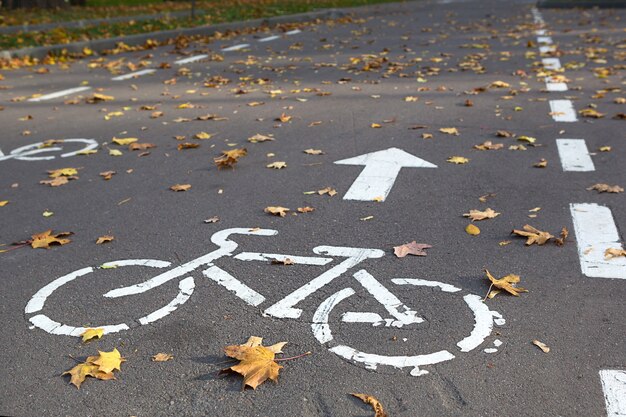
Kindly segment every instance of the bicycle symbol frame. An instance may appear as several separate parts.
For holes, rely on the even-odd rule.
[[[60,152],[64,149],[59,146],[46,146],[45,142],[39,142],[19,147],[13,150],[8,154],[3,154],[0,149],[0,162],[5,160],[14,159],[26,161],[32,161],[51,160],[57,157],[53,155],[41,156],[34,156],[43,153]],[[60,155],[61,158],[64,158],[74,156],[80,153],[95,149],[98,147],[98,142],[94,139],[72,138],[70,139],[63,139],[55,140],[54,145],[58,145],[66,143],[85,143],[84,147],[76,151],[67,152]]]
[[[139,325],[147,325],[171,314],[190,298],[195,288],[194,278],[186,275],[202,267],[202,275],[222,286],[249,305],[258,306],[266,301],[265,297],[216,265],[214,261],[227,257],[243,261],[258,261],[265,262],[290,260],[296,264],[323,266],[333,261],[335,257],[346,258],[264,310],[263,315],[286,319],[298,319],[304,311],[295,307],[302,301],[344,274],[364,260],[384,257],[383,250],[334,246],[318,246],[313,249],[314,257],[254,252],[242,252],[234,254],[239,245],[228,238],[233,235],[275,236],[277,230],[265,229],[231,228],[214,233],[210,241],[218,246],[216,250],[159,274],[143,282],[111,290],[102,296],[109,298],[115,298],[141,294],[175,279],[179,279],[178,292],[174,299],[164,306],[136,320]],[[409,356],[394,356],[363,352],[346,345],[336,344],[331,330],[330,315],[337,305],[357,293],[353,288],[347,286],[325,299],[314,312],[311,327],[313,334],[317,341],[342,358],[358,363],[370,369],[376,369],[380,364],[399,368],[412,367],[411,375],[417,376],[429,373],[419,367],[451,360],[456,356],[447,350]],[[363,268],[351,275],[386,311],[390,317],[385,317],[373,312],[346,312],[340,316],[343,323],[359,323],[398,328],[425,321],[416,312],[404,304],[384,285]],[[64,285],[93,272],[96,268],[87,266],[56,279],[36,292],[25,307],[26,315],[36,314],[28,319],[33,326],[55,335],[80,336],[87,328],[59,323],[41,313],[49,296]],[[475,323],[469,335],[456,344],[461,352],[469,352],[480,346],[491,333],[494,323],[501,326],[506,322],[499,313],[489,309],[478,295],[467,294],[461,297],[473,314]],[[397,278],[389,280],[394,284],[429,288],[452,294],[462,292],[460,288],[441,282],[407,278]],[[131,259],[104,263],[100,268],[114,268],[126,266],[143,266],[160,269],[170,267],[170,262],[151,259]],[[92,326],[103,328],[105,334],[114,333],[132,329],[128,322],[109,325]]]

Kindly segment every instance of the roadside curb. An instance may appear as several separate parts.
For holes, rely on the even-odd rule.
[[[130,47],[144,44],[149,40],[164,41],[181,36],[190,36],[199,35],[210,36],[218,32],[241,29],[247,27],[255,27],[272,25],[284,23],[294,23],[305,22],[320,19],[338,18],[347,15],[344,11],[337,9],[328,9],[326,10],[258,19],[189,28],[178,29],[102,39],[47,46],[0,51],[0,59],[8,59],[27,56],[40,59],[50,55],[59,54],[64,50],[70,53],[81,54],[84,48],[88,48],[95,52],[100,52],[104,50],[115,48],[118,43],[122,42]]]
[[[542,8],[591,8],[595,7],[602,8],[626,8],[626,2],[622,0],[539,0],[537,3],[537,7]]]
[[[87,26],[96,25],[103,23],[117,23],[135,21],[141,21],[171,18],[184,18],[190,15],[190,11],[179,11],[177,12],[135,15],[93,19],[85,19],[52,23],[38,24],[28,25],[30,24],[8,26],[0,27],[0,34],[14,34],[20,32],[26,32],[45,31],[61,27],[64,28],[83,28]],[[203,10],[196,10],[197,16],[206,12]]]

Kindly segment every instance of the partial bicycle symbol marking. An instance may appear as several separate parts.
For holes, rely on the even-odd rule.
[[[49,146],[44,142],[39,142],[19,147],[13,150],[8,154],[4,154],[0,149],[0,161],[15,159],[25,161],[32,161],[51,160],[56,158],[56,155],[37,156],[43,153],[56,153],[65,151],[62,145],[69,144],[83,144],[82,148],[68,152],[62,153],[57,156],[64,158],[74,156],[80,153],[98,148],[98,143],[95,139],[72,138],[70,139],[53,140],[53,145]]]
[[[231,235],[275,236],[277,231],[269,229],[232,228],[219,231],[212,235],[211,240],[219,248],[202,256],[161,273],[143,282],[109,291],[102,296],[109,298],[118,298],[144,293],[175,279],[179,279],[177,295],[166,305],[131,322],[91,326],[103,328],[105,335],[127,330],[134,326],[153,323],[175,311],[189,299],[195,290],[195,279],[187,274],[201,268],[203,276],[222,286],[249,305],[257,307],[266,301],[267,298],[213,263],[221,258],[229,258],[249,262],[258,261],[262,262],[292,260],[295,264],[323,266],[329,264],[336,258],[344,259],[264,310],[264,316],[287,319],[297,319],[304,313],[297,305],[365,260],[381,258],[384,254],[383,250],[334,246],[316,246],[313,251],[317,256],[302,256],[253,252],[242,252],[235,254],[238,244],[230,239]],[[429,373],[419,367],[451,360],[456,356],[447,350],[407,356],[382,355],[360,351],[350,346],[335,343],[330,320],[333,310],[343,301],[357,293],[352,287],[346,287],[325,299],[314,312],[311,327],[315,339],[340,357],[372,369],[380,365],[386,365],[398,368],[412,368],[411,375],[417,376]],[[368,324],[375,328],[386,327],[400,328],[425,322],[417,311],[407,306],[381,282],[363,268],[352,274],[357,283],[387,312],[386,318],[375,312],[344,312],[340,318],[340,322]],[[462,290],[450,284],[422,279],[396,278],[390,280],[394,285],[403,286],[423,287],[459,296],[474,315],[474,324],[468,336],[457,343],[460,352],[469,352],[477,348],[490,336],[494,325],[505,325],[505,320],[498,312],[490,310],[476,294],[466,294],[461,296]],[[94,272],[97,268],[85,267],[55,279],[35,293],[25,307],[25,313],[33,316],[28,319],[33,326],[55,335],[80,336],[87,328],[57,322],[42,312],[49,297],[62,286]],[[132,259],[104,263],[100,268],[117,268],[127,266],[141,266],[160,269],[171,267],[171,262],[151,259]]]

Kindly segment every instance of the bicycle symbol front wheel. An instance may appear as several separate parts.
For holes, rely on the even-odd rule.
[[[384,365],[399,368],[413,368],[409,373],[414,376],[429,374],[427,370],[421,368],[426,365],[433,365],[454,359],[455,355],[448,350],[444,349],[427,353],[412,355],[383,355],[375,353],[362,351],[341,343],[336,342],[331,327],[330,318],[333,311],[339,304],[357,293],[353,288],[345,288],[330,296],[320,304],[313,317],[312,331],[316,339],[323,345],[327,346],[331,352],[351,362],[360,364],[368,369],[376,370],[379,365]],[[460,352],[469,352],[480,346],[491,333],[495,324],[500,326],[505,324],[505,320],[500,313],[489,309],[479,296],[472,294],[462,295],[462,300],[471,312],[474,319],[474,323],[469,335],[456,343]],[[444,293],[460,294],[462,290],[452,285],[439,282],[419,279],[397,278],[390,281],[397,285],[405,285],[417,287],[426,287],[438,290]],[[369,315],[377,316],[375,313],[361,313],[347,312],[342,315],[342,321],[355,323],[354,317],[360,315],[365,318]],[[374,327],[380,324],[372,322]]]
[[[86,267],[70,273],[56,279],[39,290],[30,300],[26,306],[25,311],[27,315],[38,313],[28,319],[33,326],[55,335],[79,336],[89,327],[77,326],[60,323],[41,313],[44,308],[49,297],[61,287],[77,279],[93,273],[96,268],[92,267]],[[102,328],[105,334],[115,333],[128,330],[136,324],[143,325],[156,321],[170,314],[187,301],[193,293],[196,284],[191,276],[180,280],[178,295],[164,306],[135,320],[114,324],[93,325],[89,328]],[[170,266],[171,262],[151,259],[131,259],[104,263],[100,268],[105,269],[129,266],[141,266],[153,268],[165,268]]]

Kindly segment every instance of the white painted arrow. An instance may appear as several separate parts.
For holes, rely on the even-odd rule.
[[[392,188],[401,168],[405,167],[426,168],[438,168],[433,164],[397,148],[390,148],[388,149],[365,154],[351,158],[335,161],[335,164],[348,165],[364,165],[365,167],[344,196],[344,200],[371,201],[376,200],[384,201]]]

